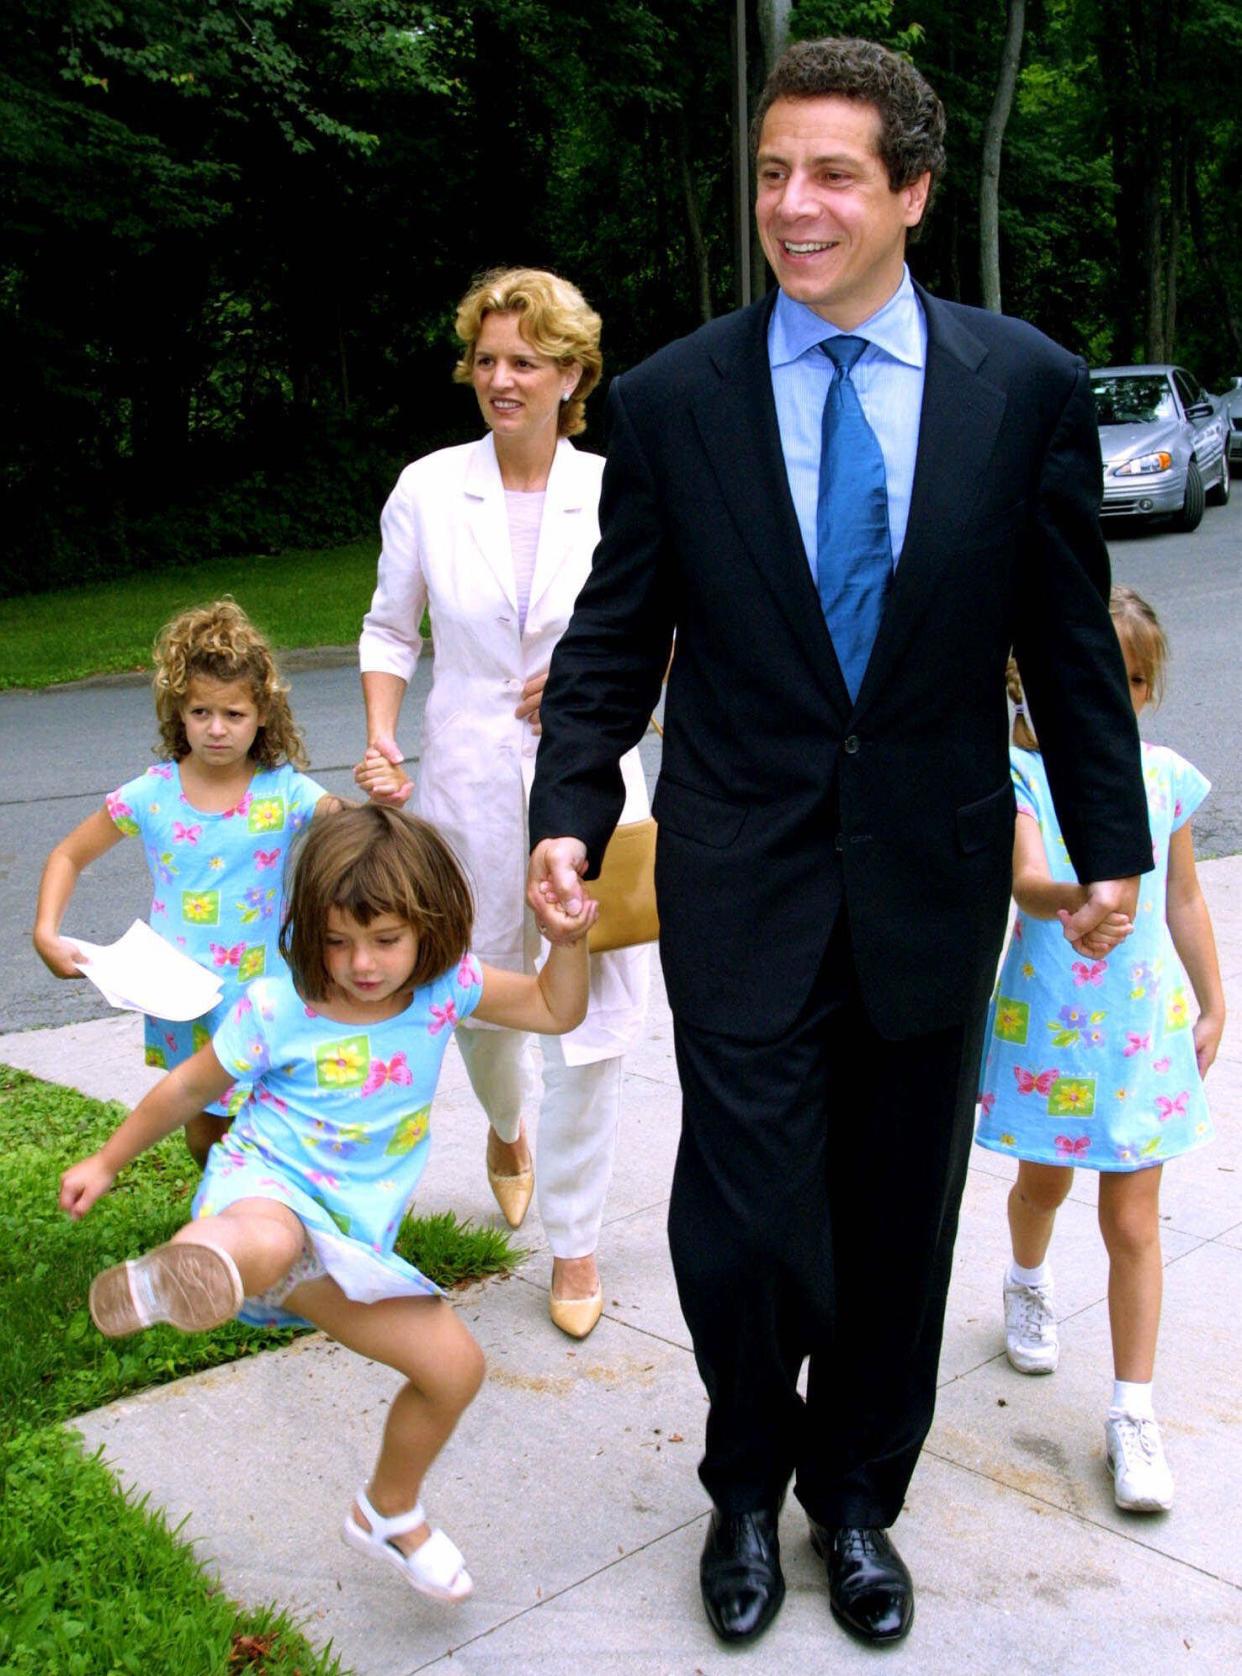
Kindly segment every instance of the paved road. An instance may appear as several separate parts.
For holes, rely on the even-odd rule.
[[[39,872],[51,845],[141,767],[155,733],[149,689],[137,679],[118,678],[43,691],[0,693],[0,1006],[0,1031],[81,1022],[109,1011],[89,984],[54,981],[32,953],[28,939]],[[1200,852],[1216,856],[1242,852],[1242,776],[1238,770],[1240,728],[1237,667],[1242,610],[1242,485],[1227,508],[1210,509],[1194,535],[1120,533],[1111,540],[1115,576],[1151,598],[1169,629],[1174,654],[1169,697],[1144,730],[1149,738],[1176,746],[1214,780],[1214,792],[1195,826]],[[362,709],[351,652],[299,657],[291,671],[293,708],[308,741],[313,771],[329,790],[347,792],[361,740]],[[79,885],[66,928],[93,941],[109,942],[147,909],[150,888],[139,845],[122,843],[90,870]],[[412,751],[431,669],[424,659],[407,698],[405,740]],[[650,781],[658,765],[659,744],[651,733],[643,749]]]

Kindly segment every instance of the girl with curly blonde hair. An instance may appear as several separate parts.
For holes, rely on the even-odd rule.
[[[237,604],[229,598],[183,612],[163,628],[155,644],[153,687],[160,737],[155,765],[123,785],[52,850],[42,874],[33,941],[41,958],[55,977],[80,978],[86,957],[60,929],[82,869],[128,835],[142,838],[154,886],[149,922],[155,931],[222,979],[223,993],[214,1010],[192,1022],[146,1017],[146,1063],[168,1070],[192,1055],[210,1036],[248,982],[283,965],[277,943],[283,910],[283,883],[290,839],[326,800],[323,788],[304,774],[306,756],[270,646]],[[186,1124],[187,1146],[201,1163],[247,1095],[240,1084]]]

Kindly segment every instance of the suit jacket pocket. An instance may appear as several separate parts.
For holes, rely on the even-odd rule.
[[[963,853],[971,854],[1005,841],[1011,842],[1016,808],[1012,783],[1007,782],[994,792],[980,799],[958,808],[956,818],[958,842]]]
[[[748,812],[748,806],[726,801],[673,780],[662,774],[659,778],[652,802],[652,811],[662,831],[688,838],[712,848],[725,849],[736,839]]]

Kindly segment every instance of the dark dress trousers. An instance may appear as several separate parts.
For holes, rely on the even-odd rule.
[[[702,1478],[717,1505],[737,1513],[779,1500],[792,1474],[806,1509],[823,1525],[892,1523],[932,1418],[943,1309],[970,1140],[983,1014],[1005,928],[1014,826],[1003,667],[1015,647],[1070,854],[1081,880],[1128,877],[1152,866],[1133,712],[1106,602],[1110,570],[1097,519],[1102,473],[1086,367],[1026,324],[920,295],[929,328],[925,385],[908,530],[875,646],[853,705],[836,661],[788,490],[766,352],[771,296],[670,345],[612,384],[599,542],[592,572],[550,666],[530,814],[531,842],[567,834],[586,841],[592,877],[623,803],[618,757],[642,736],[674,644],[655,815],[662,961],[675,1023],[684,1120],[668,1220],[677,1285],[711,1403]],[[809,1356],[806,1402],[794,1386]]]

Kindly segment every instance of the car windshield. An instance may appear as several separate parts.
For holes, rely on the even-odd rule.
[[[1163,375],[1142,374],[1092,378],[1092,386],[1097,412],[1097,421],[1101,426],[1153,422],[1177,417],[1174,399],[1168,379]]]

